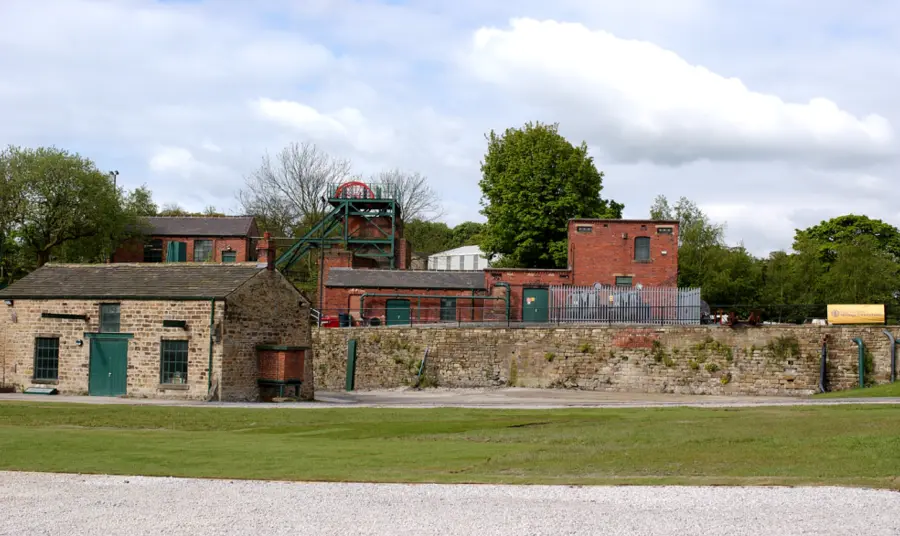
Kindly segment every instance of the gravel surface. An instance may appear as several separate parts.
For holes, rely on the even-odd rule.
[[[0,472],[0,534],[157,535],[163,534],[216,535],[418,535],[638,535],[839,535],[894,536],[900,533],[900,492],[834,488],[570,487],[327,484],[318,484],[11,473]]]

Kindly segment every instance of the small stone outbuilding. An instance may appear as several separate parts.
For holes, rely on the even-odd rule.
[[[308,302],[284,276],[267,265],[246,264],[173,264],[46,265],[0,292],[0,381],[21,390],[33,386],[52,386],[64,394],[238,401],[259,400],[261,383],[260,354],[270,355],[277,348],[280,355],[303,355],[301,398],[313,399],[311,336]],[[292,362],[296,374],[299,361]]]

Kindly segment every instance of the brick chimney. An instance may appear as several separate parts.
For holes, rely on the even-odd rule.
[[[257,255],[259,263],[265,263],[267,270],[274,271],[276,258],[275,247],[269,232],[265,232],[263,238],[257,246]]]

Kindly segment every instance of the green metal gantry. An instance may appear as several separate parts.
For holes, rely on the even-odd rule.
[[[393,270],[396,266],[397,235],[401,217],[399,196],[390,185],[372,184],[352,181],[346,183],[329,185],[327,200],[332,210],[277,259],[276,266],[285,272],[313,249],[340,246],[357,256],[381,260]]]

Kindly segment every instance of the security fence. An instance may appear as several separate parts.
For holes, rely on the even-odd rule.
[[[550,286],[550,321],[557,323],[576,323],[681,325],[700,324],[703,311],[700,288],[650,287],[638,288],[608,287],[599,285],[591,287],[567,286]]]

